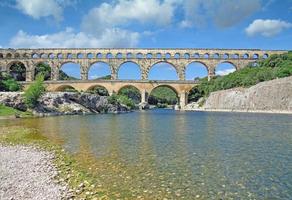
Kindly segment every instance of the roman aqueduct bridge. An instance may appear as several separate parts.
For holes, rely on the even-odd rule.
[[[208,74],[208,79],[211,79],[215,74],[216,66],[222,63],[229,63],[233,65],[236,70],[242,69],[250,63],[256,63],[258,60],[266,58],[273,54],[281,54],[288,51],[272,50],[248,49],[135,49],[131,48],[119,49],[94,49],[86,48],[82,49],[72,48],[58,49],[0,49],[0,70],[9,73],[12,65],[16,63],[21,63],[25,68],[25,78],[26,84],[34,80],[36,66],[40,63],[47,63],[51,68],[51,80],[46,81],[48,90],[57,91],[66,86],[70,86],[76,89],[85,91],[97,85],[105,87],[110,93],[119,91],[120,88],[130,85],[134,86],[141,92],[142,102],[147,102],[147,96],[154,88],[164,85],[172,88],[179,96],[181,108],[186,104],[186,94],[197,84],[196,81],[185,81],[185,74],[187,66],[192,63],[201,63],[206,67]],[[175,81],[149,81],[148,76],[150,69],[158,63],[167,63],[173,66],[177,73],[179,80]],[[118,72],[121,65],[128,62],[136,63],[140,67],[141,75],[141,80],[130,81],[128,80],[118,80]],[[99,62],[105,63],[109,65],[111,73],[111,80],[88,80],[88,73],[91,66]],[[72,81],[59,81],[59,74],[61,67],[67,63],[75,63],[80,65],[81,80]]]

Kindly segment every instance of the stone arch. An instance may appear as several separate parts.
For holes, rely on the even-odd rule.
[[[189,53],[185,53],[184,56],[185,59],[189,59],[190,58],[190,54]]]
[[[92,59],[94,57],[93,53],[87,53],[87,57],[88,59]]]
[[[238,53],[234,53],[232,56],[233,59],[239,59],[239,54]]]
[[[213,56],[213,58],[217,59],[221,58],[220,57],[219,53],[214,53]]]
[[[112,59],[113,57],[112,53],[107,53],[106,56],[107,59]]]
[[[160,102],[159,101],[159,99],[157,103],[156,100],[154,100],[158,98],[153,98],[153,92],[158,89],[160,88],[164,88],[165,87],[171,90],[175,93],[175,98],[174,96],[175,100],[174,101],[172,100],[168,101],[172,104],[170,105],[174,105],[178,103],[179,101],[179,93],[178,89],[170,85],[166,84],[161,84],[163,85],[159,85],[154,87],[149,91],[149,95],[148,102],[149,104],[156,105],[158,103],[162,103],[162,104],[165,103],[163,99],[162,102]]]
[[[175,59],[179,59],[181,57],[180,53],[175,53],[174,56]]]
[[[29,58],[29,54],[27,53],[23,53],[22,58]]]
[[[55,57],[54,53],[49,53],[48,56],[48,58],[52,59],[56,58]]]
[[[255,53],[254,55],[253,53],[253,59],[259,59],[259,54]]]
[[[142,71],[141,67],[137,62],[131,61],[125,61],[120,64],[117,69],[117,75],[118,79],[136,80],[140,80],[142,77]],[[124,75],[122,70],[126,68],[129,69],[129,67],[132,67],[132,71],[128,70],[127,69],[126,74],[125,73]],[[121,74],[124,77],[126,76],[127,78],[121,78]],[[139,69],[134,71],[133,70],[133,69]],[[135,78],[134,78],[130,76],[135,76]],[[133,73],[134,74],[129,74],[129,73]],[[127,76],[130,75],[129,77]]]
[[[264,54],[263,54],[262,58],[265,59],[267,59],[269,56],[270,55],[266,53]]]
[[[147,53],[146,56],[146,58],[150,59],[153,58],[153,54],[151,53]]]
[[[5,57],[8,59],[11,59],[12,58],[12,54],[11,53],[7,53]]]
[[[95,85],[90,85],[92,86],[88,87],[86,91],[89,92],[97,93],[98,95],[103,96],[109,96],[109,89],[102,85],[98,84],[93,84]]]
[[[120,87],[117,91],[118,94],[127,96],[128,98],[132,99],[135,103],[136,104],[140,103],[141,102],[141,98],[142,94],[141,96],[142,93],[140,89],[134,85],[130,84],[126,84],[128,85],[124,85]]]
[[[237,70],[237,64],[236,66],[233,62],[229,61],[221,61],[223,62],[219,62],[217,66],[215,68],[215,75],[223,76],[233,72]]]
[[[185,67],[185,74],[186,80],[195,80],[200,78],[207,77],[209,73],[209,69],[207,65],[203,62],[199,61],[190,61]],[[188,73],[192,73],[195,72],[196,76],[192,76]]]
[[[102,61],[96,61],[91,63],[88,69],[88,79],[91,80],[99,79],[103,78],[105,79],[109,79],[111,78],[112,70],[109,64],[109,63]]]
[[[168,61],[160,60],[161,61],[154,62],[151,66],[147,71],[148,71],[148,76],[150,80],[164,80],[166,79],[155,79],[151,78],[152,74],[151,73],[158,73],[156,74],[160,73],[161,75],[161,72],[155,72],[155,68],[158,67],[163,66],[161,67],[166,68],[162,70],[165,70],[167,67],[164,67],[163,64],[166,64],[172,67],[170,68],[168,67],[168,70],[171,71],[173,68],[175,71],[175,78],[173,75],[169,75],[169,76],[173,76],[172,78],[166,80],[180,80],[179,79],[179,71],[177,67],[172,63]],[[154,72],[153,71],[154,68]],[[168,72],[170,73],[172,72],[170,72]],[[161,71],[161,68],[160,69]]]
[[[165,56],[166,60],[167,59],[171,58],[171,54],[170,53],[166,53]]]
[[[143,54],[139,52],[139,53],[136,54],[136,58],[138,59],[142,59],[143,58]]]
[[[40,58],[39,54],[36,53],[32,53],[32,56],[30,56],[34,59]]]
[[[0,54],[0,59],[3,59],[4,57],[4,56],[1,52]]]
[[[200,58],[200,54],[198,53],[194,53],[193,56],[195,58]]]
[[[81,78],[81,70],[82,72],[81,65],[79,63],[72,61],[65,61],[67,62],[62,62],[60,66],[59,67],[59,80],[76,80],[74,79],[80,80]],[[72,65],[74,66],[69,66]],[[77,67],[77,71],[76,69]]]
[[[103,54],[101,53],[97,53],[96,56],[96,58],[100,58],[99,59],[103,58]]]
[[[45,59],[48,58],[47,54],[45,53],[41,53],[40,55],[40,59],[41,58]]]
[[[116,58],[120,58],[120,60],[123,56],[123,54],[119,52],[119,53],[116,54]]]
[[[54,89],[55,92],[59,92],[70,91],[74,92],[72,91],[79,91],[71,85],[65,84],[66,85],[61,85]]]
[[[66,58],[68,59],[72,59],[73,58],[73,54],[71,53],[67,53]]]
[[[58,53],[57,56],[58,59],[63,59],[63,54],[62,53]]]
[[[129,59],[133,58],[133,54],[130,52],[126,54],[126,58]]]
[[[37,74],[42,73],[43,73],[45,82],[47,80],[51,80],[52,78],[52,71],[53,71],[49,63],[45,61],[41,61],[39,62],[38,62],[34,64],[32,69],[31,69],[33,73],[33,78],[35,79],[37,75]],[[42,64],[43,64],[43,66],[39,66]]]
[[[14,58],[20,58],[20,54],[19,53],[15,53],[14,56]]]
[[[77,58],[79,59],[83,59],[84,57],[83,53],[77,53]]]
[[[249,54],[248,53],[244,53],[246,54],[243,54],[243,59],[248,59],[249,58]]]
[[[17,61],[13,61],[11,62],[7,65],[7,69],[9,73],[15,80],[20,81],[27,81],[27,67],[23,62]]]
[[[160,53],[156,53],[156,58],[161,59],[162,58],[162,54]]]
[[[223,59],[229,59],[230,58],[229,53],[224,53],[223,55]]]
[[[205,53],[204,56],[204,58],[208,59],[210,57],[209,53]]]

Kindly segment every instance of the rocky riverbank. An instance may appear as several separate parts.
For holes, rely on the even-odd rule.
[[[200,108],[198,103],[193,103],[186,106],[186,110],[214,111],[223,111],[246,112],[254,112],[277,113],[292,113],[292,77],[285,78],[277,79],[269,81],[262,82],[249,88],[235,88],[227,90],[212,92]]]
[[[109,102],[109,97],[105,96],[101,96],[93,94],[87,93],[60,92],[59,92],[46,92],[39,100],[39,102],[32,111],[34,115],[39,116],[62,115],[84,114],[101,113],[116,113],[129,112],[131,109],[128,107],[117,102]],[[0,92],[0,104],[11,107],[21,111],[25,111],[28,109],[25,104],[22,92]]]
[[[46,200],[48,199],[53,200],[57,200],[66,198],[68,191],[67,185],[62,185],[55,182],[54,179],[57,175],[57,171],[56,167],[52,164],[54,157],[53,153],[47,152],[31,146],[8,146],[0,145],[0,199],[3,200],[19,199],[26,200]]]

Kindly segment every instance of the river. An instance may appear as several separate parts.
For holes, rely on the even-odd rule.
[[[244,113],[198,112],[184,112],[158,109],[147,111],[140,111],[124,114],[113,114],[78,116],[66,116],[30,119],[0,120],[0,126],[21,126],[33,128],[62,145],[64,149],[73,154],[86,164],[100,178],[96,181],[102,187],[106,187],[110,193],[120,192],[122,196],[135,199],[141,197],[148,199],[196,199],[292,199],[292,115]]]

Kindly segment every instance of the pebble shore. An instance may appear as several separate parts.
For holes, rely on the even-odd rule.
[[[52,153],[41,150],[35,147],[21,146],[6,146],[0,145],[0,200],[19,200],[17,199],[25,200],[53,200],[66,199],[67,192],[68,188],[64,185],[61,185],[54,180],[58,173],[57,170],[53,164],[54,155]]]

